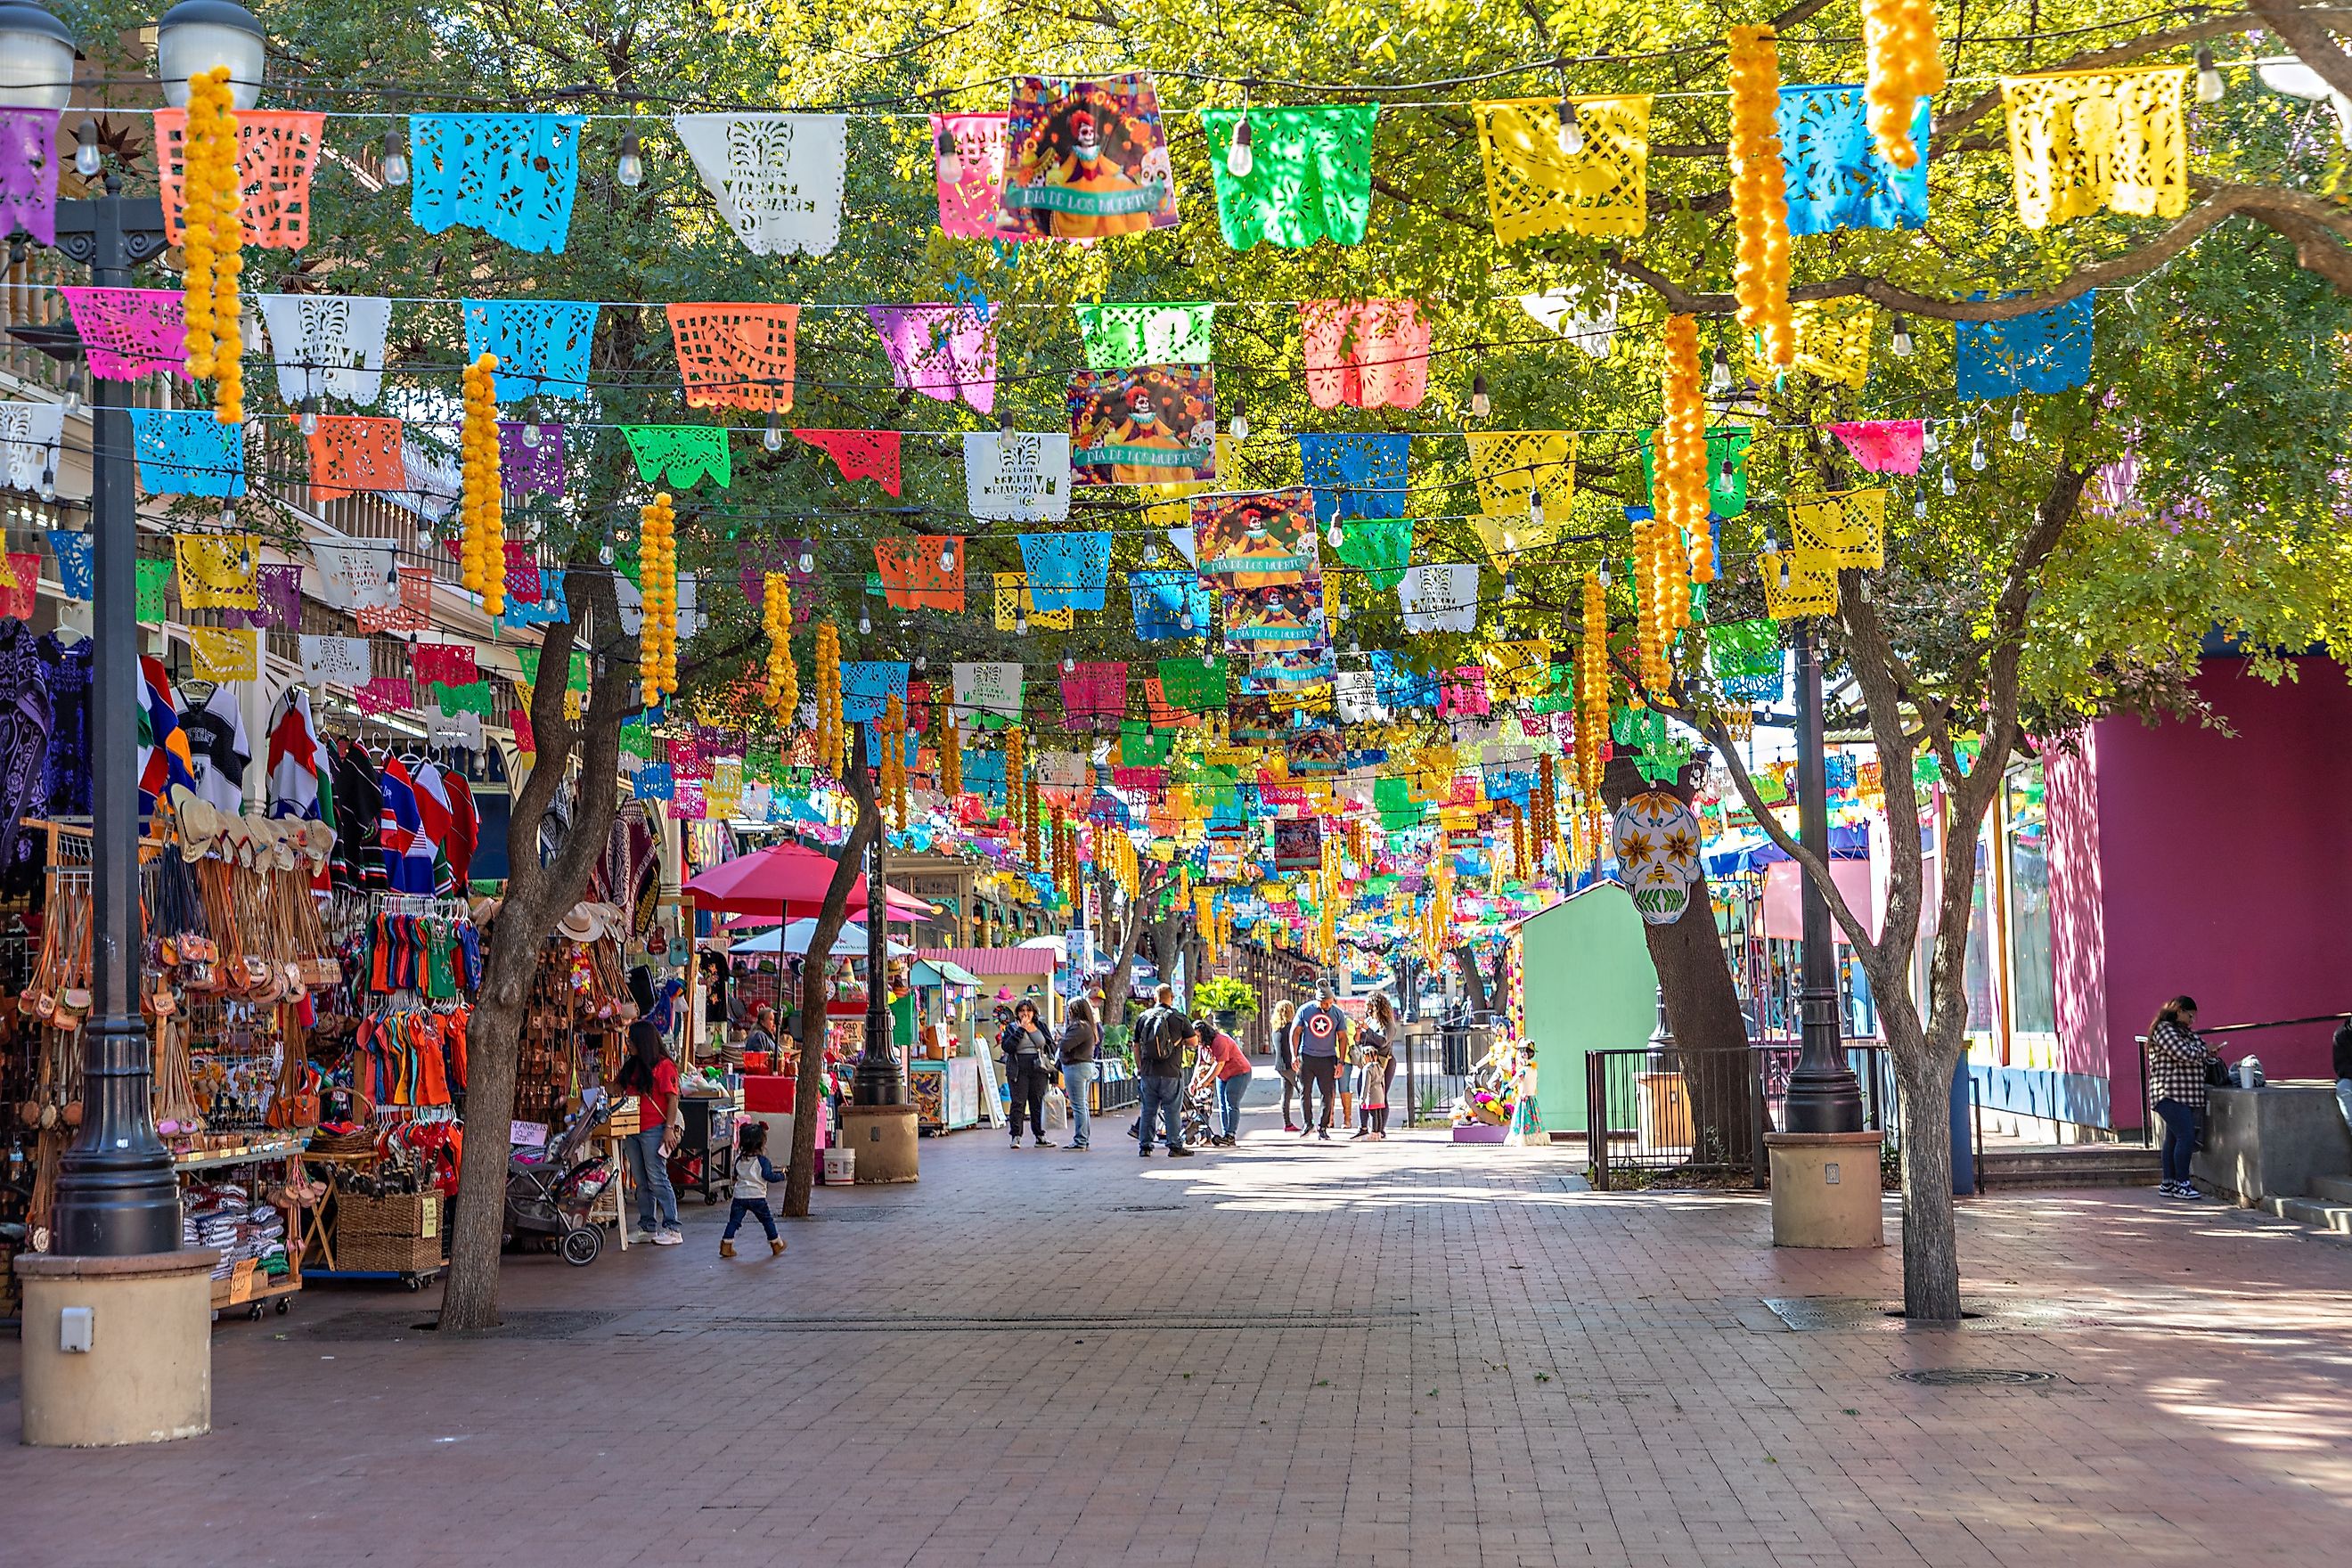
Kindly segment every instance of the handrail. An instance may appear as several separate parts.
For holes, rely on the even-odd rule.
[[[2196,1031],[2201,1036],[2336,1022],[2352,1021],[2352,1011],[2285,1020],[2216,1026]],[[2144,1145],[2153,1142],[2152,1131],[2155,1115],[2148,1075],[2148,1036],[2138,1035],[2134,1037],[2139,1051],[2140,1076],[2143,1100],[2142,1142]]]

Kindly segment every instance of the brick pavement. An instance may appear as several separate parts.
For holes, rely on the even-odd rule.
[[[1106,1126],[1095,1153],[1010,1149],[984,1130],[925,1142],[919,1186],[821,1192],[784,1258],[717,1259],[718,1211],[689,1209],[686,1247],[609,1252],[590,1269],[520,1258],[506,1268],[512,1332],[452,1343],[413,1331],[431,1299],[319,1288],[286,1317],[217,1330],[215,1435],[189,1444],[87,1455],[0,1449],[0,1560],[47,1564],[769,1563],[940,1568],[961,1564],[1762,1565],[2343,1562],[2352,1518],[2352,1249],[2259,1217],[2123,1192],[2012,1195],[1968,1203],[1960,1222],[1969,1290],[1991,1314],[1964,1331],[1905,1330],[1864,1307],[1800,1332],[1766,1299],[1883,1299],[1900,1289],[1897,1255],[1775,1254],[1762,1202],[1744,1194],[1590,1194],[1559,1156],[1412,1138],[1304,1147],[1255,1111],[1240,1150],[1141,1162]],[[2055,1373],[2038,1386],[1920,1388],[1892,1374],[1948,1366]],[[14,1354],[0,1353],[0,1402],[15,1402]]]

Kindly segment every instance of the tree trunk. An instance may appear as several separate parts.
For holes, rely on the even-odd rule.
[[[1449,954],[1464,984],[1470,1010],[1475,1015],[1482,1015],[1491,1011],[1485,977],[1467,945],[1452,948]]]
[[[1667,925],[1643,924],[1644,939],[1679,1056],[1693,1120],[1693,1164],[1752,1165],[1756,1152],[1756,1089],[1745,1020],[1713,915],[1710,892],[1703,870],[1692,887],[1690,901],[1681,918]],[[1642,779],[1630,756],[1611,759],[1603,776],[1603,802],[1613,811],[1633,795],[1654,787],[1689,803],[1705,773],[1700,763],[1691,763],[1675,783],[1652,784]]]
[[[782,1204],[784,1216],[797,1218],[808,1215],[814,1182],[817,1118],[823,1113],[820,1101],[829,992],[826,958],[848,918],[848,900],[863,858],[882,827],[879,804],[866,770],[864,725],[853,726],[849,788],[858,808],[856,820],[843,846],[821,905],[803,961],[801,1007],[803,1028],[795,1088],[793,1129]],[[883,984],[883,976],[868,975],[868,986]],[[887,899],[884,889],[871,889],[874,898]]]
[[[451,1238],[451,1260],[439,1322],[446,1331],[478,1331],[497,1327],[504,1193],[511,1145],[499,1129],[512,1121],[523,1019],[532,984],[555,924],[583,898],[593,868],[606,848],[616,810],[619,723],[633,707],[632,682],[603,672],[620,666],[625,647],[611,571],[572,567],[565,573],[567,595],[591,633],[598,669],[583,719],[575,725],[562,716],[576,624],[560,622],[547,628],[530,701],[531,721],[541,750],[514,802],[508,829],[509,885],[489,936],[483,984],[469,1020],[465,1117],[476,1134],[465,1141]],[[572,818],[550,859],[541,858],[541,829],[575,755],[580,763],[579,789]]]
[[[1131,985],[1132,964],[1141,946],[1147,922],[1144,913],[1146,901],[1156,898],[1163,882],[1146,876],[1136,897],[1128,901],[1115,962],[1105,981],[1102,1016],[1097,1021],[1103,1029],[1123,1025],[1125,1006]]]
[[[1959,1053],[1936,1052],[1923,1041],[1918,1049],[1897,1056],[1895,1071],[1901,1124],[1903,1247],[1906,1317],[1928,1321],[1958,1321],[1961,1312],[1952,1184],[1951,1086]]]

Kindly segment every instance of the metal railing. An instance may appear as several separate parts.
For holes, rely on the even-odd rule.
[[[1762,1135],[1781,1128],[1788,1082],[1801,1053],[1796,1042],[1750,1042],[1742,1051],[1712,1053],[1643,1047],[1586,1053],[1586,1131],[1592,1185],[1608,1191],[1613,1173],[1673,1171],[1697,1174],[1748,1175],[1759,1191],[1769,1183],[1769,1163]],[[1864,1130],[1879,1131],[1895,1142],[1896,1123],[1891,1062],[1882,1044],[1848,1042],[1845,1055],[1862,1087]]]
[[[2197,1030],[2200,1037],[2279,1028],[2352,1021],[2352,1011],[2285,1020],[2215,1026]],[[2138,1048],[2139,1080],[2143,1110],[2139,1141],[2144,1146],[2152,1143],[2155,1115],[2148,1070],[2148,1038],[2145,1034],[2134,1037]]]

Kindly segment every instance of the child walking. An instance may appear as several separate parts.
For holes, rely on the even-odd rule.
[[[734,1239],[747,1214],[758,1218],[771,1244],[772,1257],[785,1251],[786,1244],[781,1237],[767,1198],[770,1184],[782,1182],[784,1176],[770,1162],[764,1152],[768,1131],[765,1122],[747,1120],[738,1124],[738,1144],[730,1216],[719,1249],[723,1259],[737,1257]]]
[[[1376,1037],[1363,1047],[1360,1100],[1369,1120],[1368,1135],[1371,1140],[1385,1140],[1388,1112],[1390,1079],[1394,1070],[1392,1048],[1384,1037]]]

